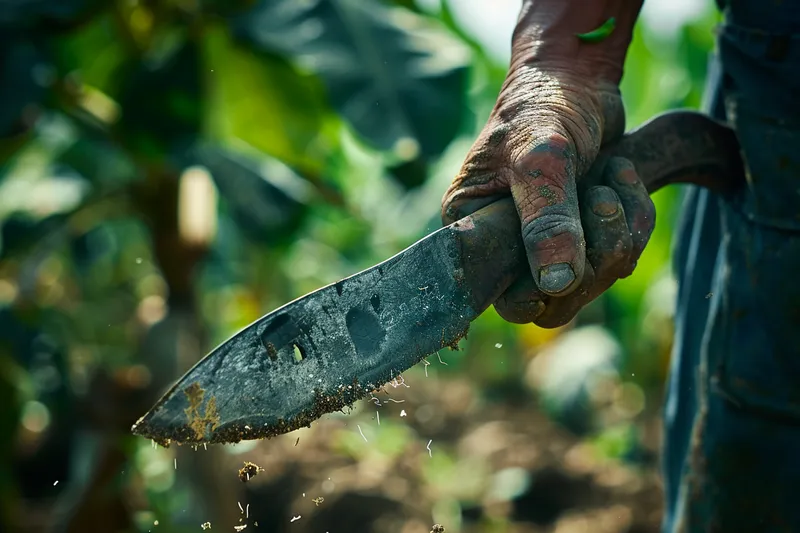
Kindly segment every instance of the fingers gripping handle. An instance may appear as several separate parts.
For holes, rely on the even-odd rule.
[[[656,117],[640,127],[624,135],[620,141],[603,149],[589,173],[581,179],[579,186],[583,189],[600,183],[603,168],[610,157],[624,157],[632,162],[650,194],[671,183],[689,183],[698,185],[724,195],[731,195],[745,183],[744,170],[736,137],[731,129],[702,114],[689,111],[674,111]],[[472,292],[475,311],[481,312],[494,302],[516,278],[529,269],[521,236],[520,222],[513,200],[509,197],[495,202],[452,224],[461,245],[461,258],[465,280]]]

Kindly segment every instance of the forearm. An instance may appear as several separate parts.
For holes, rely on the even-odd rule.
[[[525,65],[550,64],[574,67],[581,70],[581,74],[603,81],[618,84],[621,78],[626,52],[632,38],[633,28],[644,0],[523,0],[523,4],[512,42],[512,71]],[[612,17],[615,19],[615,28],[609,36],[597,42],[585,42],[576,35],[592,31]]]

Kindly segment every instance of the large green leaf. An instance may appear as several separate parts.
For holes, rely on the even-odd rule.
[[[470,54],[466,47],[428,19],[404,9],[361,0],[263,0],[255,9],[233,21],[236,35],[266,51],[292,58],[300,65],[319,75],[326,84],[331,102],[360,135],[378,148],[393,149],[408,160],[418,152],[430,156],[439,154],[459,132],[464,114]]]
[[[205,137],[224,142],[238,139],[304,172],[318,173],[322,171],[324,161],[337,139],[328,130],[338,129],[338,122],[325,101],[323,90],[319,81],[312,76],[300,74],[282,59],[275,56],[264,56],[231,41],[227,28],[211,27],[206,32],[204,43],[205,80],[208,88],[206,126]]]

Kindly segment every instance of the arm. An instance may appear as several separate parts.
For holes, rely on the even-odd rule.
[[[622,70],[627,50],[632,38],[633,28],[644,0],[524,0],[518,22],[513,35],[512,44],[513,54],[510,71],[514,72],[526,65],[537,64],[558,66],[562,62],[575,63],[590,76],[617,85],[622,77]],[[577,38],[576,34],[586,33],[599,27],[612,16],[616,23],[614,31],[603,41],[592,43],[586,43]]]

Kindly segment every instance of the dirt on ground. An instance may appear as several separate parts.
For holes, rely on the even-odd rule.
[[[256,524],[259,531],[305,533],[332,532],[428,533],[436,523],[448,532],[569,533],[658,533],[662,512],[662,493],[657,458],[660,422],[655,414],[642,414],[637,421],[645,448],[635,463],[601,457],[589,442],[552,423],[531,398],[495,403],[480,399],[466,380],[415,379],[412,387],[396,386],[359,403],[356,412],[324,418],[310,427],[272,440],[234,446],[225,466],[235,476],[244,459],[258,464],[264,470],[246,485],[249,518],[244,522]]]

